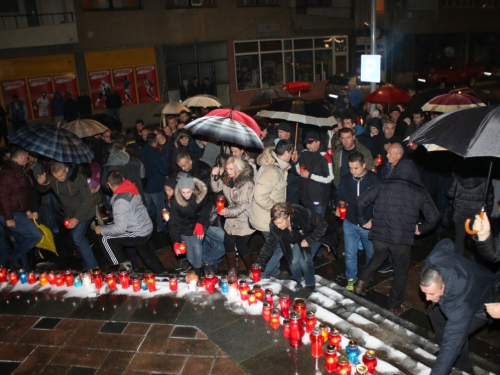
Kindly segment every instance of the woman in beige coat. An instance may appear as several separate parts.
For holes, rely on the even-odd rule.
[[[211,187],[214,192],[218,192],[222,191],[226,200],[226,207],[221,211],[221,215],[225,217],[224,232],[225,230],[224,245],[230,268],[236,268],[236,260],[235,247],[241,256],[247,270],[251,269],[253,261],[248,244],[251,235],[255,230],[250,228],[248,221],[251,201],[254,189],[253,174],[253,169],[249,164],[244,162],[239,158],[234,156],[227,159],[225,166],[225,171],[221,178],[217,179],[220,172],[218,167],[214,167],[212,171],[211,182]]]

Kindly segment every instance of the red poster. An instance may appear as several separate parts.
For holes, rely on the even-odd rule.
[[[136,79],[138,91],[139,101],[141,103],[147,103],[160,100],[158,98],[158,93],[156,72],[154,64],[147,66],[136,67]]]
[[[104,109],[106,108],[105,104],[106,96],[111,85],[111,78],[109,69],[102,71],[96,71],[88,73],[89,77],[89,81],[90,93],[92,100],[94,110]]]
[[[122,99],[123,106],[128,106],[132,105],[137,104],[136,91],[133,72],[133,68],[121,68],[112,70],[113,77],[114,87],[116,91]]]
[[[76,100],[79,94],[76,76],[74,73],[66,73],[68,74],[54,75],[53,77],[55,90],[59,91],[59,92],[66,101],[67,95],[70,95]]]
[[[31,105],[35,119],[44,118],[49,118],[53,116],[52,109],[53,92],[52,81],[50,76],[46,77],[28,78],[28,85],[30,93],[31,101]]]
[[[3,95],[6,107],[6,110],[9,114],[9,106],[12,101],[12,95],[17,94],[20,101],[24,102],[26,120],[28,121],[32,119],[32,115],[30,102],[28,96],[28,91],[26,85],[25,79],[18,79],[14,80],[2,81],[2,87]]]

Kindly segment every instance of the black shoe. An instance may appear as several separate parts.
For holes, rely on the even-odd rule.
[[[16,270],[16,271],[22,268],[23,268],[23,266],[15,260],[10,260],[6,262],[6,267],[7,269]]]
[[[130,261],[126,261],[119,264],[119,270],[126,270],[130,272],[133,268],[131,263]]]
[[[187,262],[186,258],[182,258],[178,260],[176,266],[175,265],[175,270],[179,271],[182,270],[184,262]]]
[[[217,264],[212,264],[204,263],[203,266],[207,273],[212,273],[216,274],[217,270]]]
[[[190,263],[186,260],[185,261],[182,265],[181,272],[185,272],[189,271],[192,267]]]
[[[378,272],[383,274],[390,273],[394,271],[392,263],[387,265],[382,267],[378,269]]]
[[[283,271],[281,272],[277,275],[275,277],[276,279],[281,280],[285,280],[289,278],[290,276],[289,272],[287,271]]]

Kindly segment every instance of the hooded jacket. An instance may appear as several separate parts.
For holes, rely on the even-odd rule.
[[[44,192],[51,188],[60,202],[64,212],[64,215],[69,218],[76,218],[80,222],[86,221],[95,217],[95,207],[90,189],[86,179],[79,171],[79,167],[75,166],[74,168],[68,166],[68,174],[66,180],[62,182],[59,181],[50,174],[47,174],[47,180],[50,182],[46,185],[37,185],[37,190]]]
[[[253,227],[260,231],[269,232],[270,216],[271,209],[276,203],[285,202],[287,197],[287,176],[290,168],[290,164],[279,158],[273,150],[273,147],[267,147],[257,159],[257,162],[260,168],[257,174],[250,215],[250,222]]]
[[[173,197],[170,200],[170,207],[169,234],[172,242],[181,242],[181,235],[189,236],[193,236],[193,232],[196,224],[200,224],[207,230],[211,206],[207,196],[208,190],[207,186],[199,179],[193,178],[195,188],[192,195],[188,201],[184,199],[178,186],[176,186]]]
[[[222,191],[226,200],[226,210],[224,230],[230,235],[244,236],[252,234],[255,230],[250,228],[249,223],[249,213],[254,189],[253,170],[249,164],[245,162],[245,168],[234,180],[229,178],[226,174],[221,178],[216,180],[211,175],[211,187],[214,192]]]
[[[285,258],[290,265],[293,259],[292,249],[292,245],[299,244],[304,240],[308,241],[309,247],[305,248],[300,247],[302,251],[310,251],[312,245],[320,239],[325,233],[328,225],[326,221],[315,212],[299,205],[292,205],[294,212],[291,218],[291,225],[292,229],[291,233],[288,229],[281,230],[272,222],[270,225],[270,234],[261,250],[257,263],[259,263],[263,270],[271,257],[278,243],[283,250]],[[298,241],[292,241],[292,238],[296,238]]]
[[[479,318],[486,319],[483,315],[485,311],[484,303],[493,302],[493,273],[481,265],[469,261],[461,255],[455,253],[453,243],[449,238],[438,242],[428,257],[422,271],[429,269],[435,269],[440,272],[444,279],[445,287],[443,295],[437,303],[447,319],[439,352],[430,375],[448,375],[463,346],[468,338],[468,328],[474,316]]]
[[[420,182],[417,168],[412,161],[403,159],[398,162],[389,179],[380,180],[358,197],[358,208],[356,216],[357,222],[362,226],[372,219],[372,226],[368,239],[403,245],[413,245],[416,226],[419,220],[419,211],[423,213],[425,220],[419,227],[420,233],[425,233],[433,229],[439,220],[439,213],[429,194]],[[370,216],[370,207],[373,203],[373,217]]]
[[[300,166],[303,165],[309,172],[309,177],[307,178],[299,177],[299,189],[300,201],[304,204],[311,204],[319,206],[326,206],[329,204],[330,194],[330,185],[334,178],[332,160],[329,154],[322,152],[311,152],[305,149],[300,155],[299,161],[296,165],[297,174],[300,176]]]
[[[101,235],[110,237],[122,235],[125,233],[131,233],[138,237],[147,237],[153,232],[153,225],[146,208],[143,203],[136,185],[129,180],[125,180],[115,191],[111,200],[113,211],[113,224],[101,226]]]

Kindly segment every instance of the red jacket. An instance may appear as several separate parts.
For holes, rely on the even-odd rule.
[[[15,213],[29,211],[29,192],[23,172],[23,167],[9,159],[4,165],[0,172],[0,215],[3,215],[5,220],[9,220],[13,219]]]

